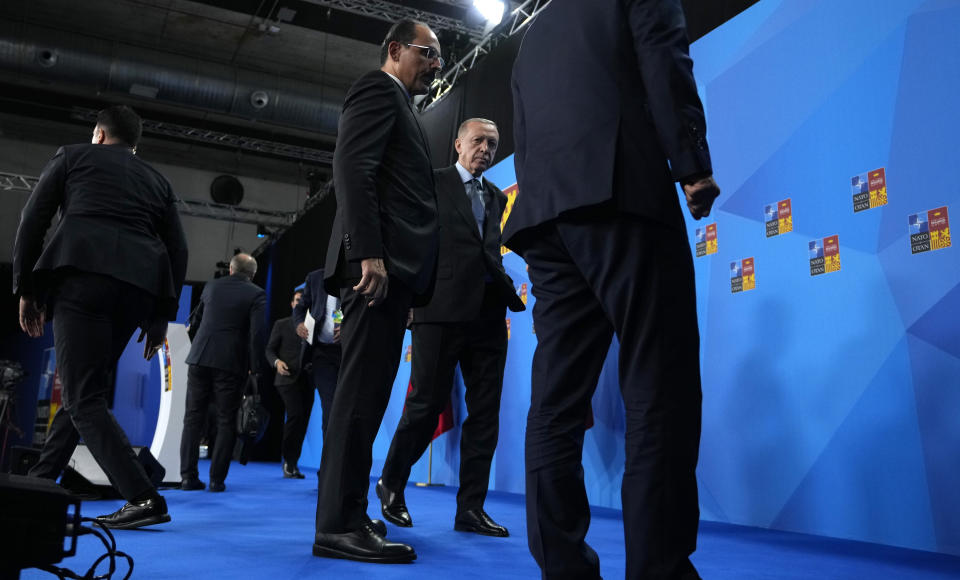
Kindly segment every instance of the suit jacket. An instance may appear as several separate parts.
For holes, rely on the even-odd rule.
[[[301,370],[302,340],[296,333],[295,329],[297,324],[292,317],[286,317],[277,320],[274,324],[265,351],[267,362],[275,368],[277,359],[281,360],[287,365],[290,375],[285,376],[277,372],[274,381],[274,385],[283,385],[296,383]]]
[[[265,334],[264,325],[264,313],[266,302],[266,294],[263,290],[242,276],[232,275],[215,279],[207,283],[202,293],[200,303],[191,315],[190,326],[197,329],[186,362],[190,364],[204,366],[243,374],[248,370],[256,374],[263,371]]]
[[[500,248],[500,222],[508,198],[488,180],[483,179],[486,201],[484,234],[481,238],[460,174],[455,165],[435,171],[438,214],[441,228],[436,284],[430,302],[422,307],[414,309],[414,323],[471,321],[479,315],[484,297],[486,274],[492,278],[491,282],[502,297],[504,305],[515,311],[525,310],[525,306],[516,294],[513,282],[503,269]]]
[[[327,291],[337,296],[345,281],[361,277],[360,261],[365,258],[379,257],[383,259],[388,274],[399,279],[417,295],[429,294],[434,276],[438,241],[437,211],[430,157],[427,144],[411,105],[402,88],[386,73],[376,70],[365,74],[348,91],[340,118],[333,167],[337,210],[326,258]]]
[[[61,147],[44,169],[22,213],[14,247],[13,293],[35,297],[41,303],[47,301],[58,269],[69,268],[106,275],[141,288],[157,298],[157,310],[144,316],[175,319],[187,265],[188,251],[171,187],[164,177],[124,146],[87,144]],[[53,215],[59,210],[60,219],[44,248],[43,241]]]
[[[518,196],[503,232],[504,243],[511,247],[519,233],[574,209],[598,205],[647,217],[681,229],[684,225],[674,181],[711,171],[703,111],[694,80],[681,0],[553,0],[527,30],[513,72],[515,159],[518,181]],[[582,74],[571,74],[571,61]]]

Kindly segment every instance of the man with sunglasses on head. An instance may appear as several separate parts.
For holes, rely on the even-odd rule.
[[[340,297],[343,316],[341,335],[342,355],[339,379],[321,456],[314,555],[382,563],[411,562],[417,555],[410,545],[385,541],[385,525],[370,519],[366,513],[373,443],[384,414],[399,364],[408,311],[412,306],[425,304],[432,292],[439,240],[436,199],[429,150],[411,103],[412,96],[425,93],[443,64],[437,37],[425,24],[403,19],[392,26],[381,47],[381,69],[364,74],[348,91],[340,117],[334,163],[334,181],[337,209],[325,264],[327,292]]]

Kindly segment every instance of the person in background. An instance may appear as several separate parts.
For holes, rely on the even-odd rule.
[[[274,384],[284,404],[286,414],[281,445],[282,466],[283,478],[303,479],[304,476],[297,467],[313,404],[313,390],[310,385],[308,372],[302,368],[303,350],[303,341],[297,334],[293,317],[289,316],[275,321],[265,351],[267,361],[271,363],[275,370]],[[291,301],[291,309],[295,309],[304,292],[296,290]]]
[[[206,486],[198,477],[199,444],[204,417],[212,398],[216,408],[217,427],[209,474],[211,492],[223,492],[237,433],[237,411],[241,405],[243,389],[251,374],[256,378],[262,371],[264,356],[264,311],[266,303],[266,293],[251,281],[257,270],[257,261],[249,255],[238,253],[229,262],[229,275],[209,281],[205,286],[198,306],[191,315],[190,328],[196,332],[187,357],[188,379],[184,420],[180,451],[181,490],[202,490]]]

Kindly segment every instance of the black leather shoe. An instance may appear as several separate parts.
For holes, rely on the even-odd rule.
[[[473,509],[456,514],[454,529],[458,531],[470,532],[484,535],[500,537],[508,537],[509,533],[506,528],[498,524],[482,509]]]
[[[211,480],[209,486],[209,492],[224,492],[226,488],[224,482],[220,481]]]
[[[409,563],[416,559],[416,554],[412,546],[400,543],[388,542],[376,532],[370,522],[364,522],[360,529],[346,533],[320,533],[316,534],[313,552],[314,556],[332,558],[347,559],[365,562],[380,563]]]
[[[162,523],[169,522],[171,519],[167,512],[167,506],[163,497],[158,496],[154,498],[134,503],[127,503],[119,510],[112,514],[99,516],[95,519],[105,527],[113,529],[132,529]]]
[[[385,523],[381,520],[377,519],[372,519],[368,518],[369,521],[374,530],[380,537],[385,538],[387,535],[387,527]]]
[[[203,490],[206,486],[204,482],[196,478],[192,479],[185,479],[181,481],[179,488],[184,491]]]
[[[303,479],[305,478],[304,474],[300,472],[297,466],[284,462],[282,467],[283,471],[283,478]]]
[[[382,514],[386,520],[400,527],[412,527],[412,519],[405,504],[404,497],[402,492],[391,492],[385,485],[381,478],[377,483],[375,488],[377,496],[381,500]]]

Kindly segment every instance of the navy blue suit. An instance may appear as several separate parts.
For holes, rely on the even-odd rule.
[[[265,337],[264,314],[267,294],[243,275],[236,274],[212,280],[204,288],[199,305],[191,315],[190,326],[196,330],[186,361],[188,365],[188,382],[181,449],[181,476],[184,481],[198,479],[198,451],[202,425],[211,398],[215,401],[217,412],[217,433],[210,466],[210,481],[222,483],[227,475],[236,439],[236,415],[242,401],[243,388],[250,372],[257,374],[263,370]]]
[[[675,182],[711,174],[702,106],[696,92],[680,0],[553,0],[528,29],[514,67],[513,86],[518,197],[503,232],[504,243],[527,260],[535,302],[533,316],[539,342],[534,356],[526,444],[528,542],[545,578],[599,579],[599,558],[584,540],[590,521],[581,463],[585,417],[614,332],[620,341],[619,379],[626,410],[625,470],[622,487],[627,579],[698,578],[688,557],[695,549],[699,513],[695,472],[699,448],[701,388],[693,267]]]

